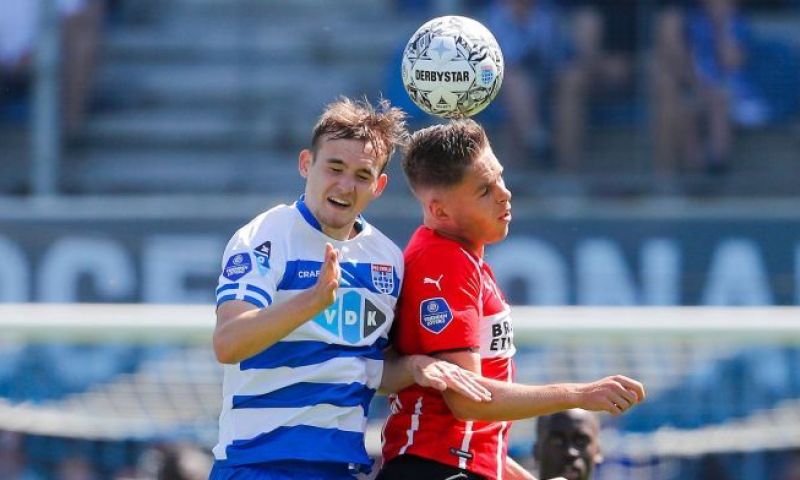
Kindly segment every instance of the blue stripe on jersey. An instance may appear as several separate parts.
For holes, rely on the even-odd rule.
[[[246,289],[247,290],[258,294],[262,296],[264,300],[266,300],[267,304],[272,304],[272,297],[264,290],[256,286],[255,285],[247,284]]]
[[[275,344],[263,351],[245,360],[240,363],[240,370],[286,367],[294,368],[304,366],[318,364],[334,358],[347,357],[360,357],[377,360],[384,360],[383,350],[388,346],[388,339],[380,337],[374,344],[366,346],[350,346],[313,341],[283,341]]]
[[[231,295],[226,295],[218,298],[216,304],[218,308],[222,303],[223,303],[230,300],[235,300],[237,295],[233,294],[229,294]]]
[[[365,450],[363,433],[301,425],[288,427],[281,427],[248,440],[234,440],[226,449],[227,459],[221,462],[226,466],[260,463],[290,459],[314,461],[350,463],[363,465],[369,469],[372,463]]]
[[[295,202],[295,206],[307,223],[318,231],[322,232],[321,224],[319,222],[308,208],[305,202],[305,195],[301,195],[300,199]],[[357,233],[360,233],[363,229],[366,222],[362,215],[358,215],[354,223],[353,227]]]
[[[225,461],[216,460],[209,476],[209,480],[286,480],[309,479],[342,480],[355,480],[355,472],[350,473],[349,464],[338,462],[329,462],[286,460],[248,465],[226,466]]]
[[[308,208],[304,200],[305,196],[303,195],[296,201],[295,205],[297,209],[308,224],[317,230],[322,232],[321,226],[318,220],[314,216]]]
[[[244,295],[243,300],[256,306],[260,308],[264,308],[265,306],[260,300],[252,296],[248,295]]]
[[[323,404],[328,404],[338,407],[354,407],[361,406],[367,416],[369,404],[376,391],[361,383],[340,384],[300,382],[260,395],[233,395],[232,409],[255,408],[298,408]]]
[[[244,295],[241,300],[245,301],[254,305],[260,308],[264,308],[266,305],[259,299],[253,296],[249,295]],[[223,303],[232,300],[237,300],[236,294],[231,294],[220,297],[217,301],[215,306],[219,307]]]
[[[279,290],[304,290],[312,287],[316,282],[322,263],[318,261],[304,260],[292,260],[287,262],[284,274],[277,288]],[[363,288],[375,293],[384,293],[377,289],[372,280],[372,263],[358,263],[340,262],[342,283],[339,288]],[[393,284],[391,296],[397,297],[400,289],[400,280],[393,268]]]
[[[223,292],[229,290],[235,290],[239,288],[239,284],[237,283],[229,283],[231,284],[226,284],[221,286],[216,289],[216,295],[218,296]]]

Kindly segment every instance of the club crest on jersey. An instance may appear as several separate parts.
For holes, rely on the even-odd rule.
[[[394,271],[392,265],[380,264],[371,264],[371,276],[373,284],[378,291],[384,294],[391,294],[394,289]]]
[[[448,304],[444,298],[439,297],[423,300],[420,304],[420,322],[422,327],[434,334],[438,334],[446,328],[452,321],[454,317]]]
[[[270,267],[269,261],[271,254],[271,241],[267,241],[256,247],[253,251],[256,261],[259,272],[262,275],[266,275]]]
[[[245,253],[238,253],[229,258],[223,270],[223,276],[230,280],[235,281],[247,274],[252,268],[251,260],[249,254]]]

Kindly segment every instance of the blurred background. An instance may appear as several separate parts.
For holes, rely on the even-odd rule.
[[[487,254],[512,304],[544,306],[699,306],[778,307],[783,312],[800,301],[800,2],[795,0],[404,0],[1,0],[0,5],[0,303],[192,304],[205,309],[180,311],[213,323],[214,290],[225,243],[238,226],[277,202],[293,202],[303,187],[295,163],[323,106],[340,95],[385,97],[410,112],[415,129],[433,121],[411,104],[401,85],[399,57],[407,40],[420,24],[436,14],[463,14],[482,20],[497,37],[506,58],[506,76],[499,97],[477,118],[487,129],[514,195],[515,218],[509,238]],[[17,336],[0,333],[0,479],[205,478],[209,444],[214,443],[220,376],[209,347],[201,341],[158,340],[158,327],[142,337],[112,342],[65,333],[62,342],[43,337],[33,324]],[[623,335],[623,340],[545,344],[527,334],[520,345],[519,378],[530,382],[582,380],[613,372],[636,374],[651,385],[649,402],[622,420],[604,420],[608,450],[600,479],[800,479],[800,340],[795,336],[717,345],[714,335],[690,332],[697,310],[675,310],[675,318],[686,334],[659,342]],[[367,210],[367,218],[403,246],[421,218],[395,159],[386,195]],[[511,448],[519,457],[528,455],[534,432],[522,425]],[[60,319],[59,313],[31,313],[21,307],[1,310],[8,321],[24,321],[34,314]],[[671,440],[686,450],[661,448],[658,435],[677,430],[689,435]],[[768,423],[795,428],[780,435],[759,429]],[[202,472],[193,477],[178,472],[181,461]],[[146,314],[170,324],[176,320],[159,310]],[[379,398],[372,414],[378,420],[386,408]],[[109,308],[103,316],[113,325],[118,312]],[[148,415],[160,428],[135,423]],[[629,451],[631,442],[644,445],[644,453]],[[66,316],[78,325],[87,312]],[[112,426],[87,426],[93,417]],[[600,314],[597,322],[613,321],[614,315]]]

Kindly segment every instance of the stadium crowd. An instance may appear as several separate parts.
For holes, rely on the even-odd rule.
[[[506,63],[506,74],[497,107],[480,116],[485,124],[501,133],[503,155],[512,168],[548,170],[575,175],[585,171],[589,131],[618,126],[634,129],[647,125],[640,137],[649,138],[646,156],[652,159],[651,169],[662,182],[678,174],[706,174],[714,176],[730,171],[736,131],[768,127],[798,114],[798,102],[791,88],[796,82],[797,52],[786,39],[755,33],[751,19],[756,7],[792,9],[790,2],[745,2],[734,0],[660,0],[651,2],[566,0],[499,0],[490,2],[470,2],[472,14],[483,20],[499,41]],[[437,2],[411,2],[424,11],[437,12]],[[403,103],[402,92],[395,87],[393,99]]]

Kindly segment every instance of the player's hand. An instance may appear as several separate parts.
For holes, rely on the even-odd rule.
[[[331,243],[326,243],[323,261],[317,281],[313,289],[315,299],[318,303],[321,310],[332,304],[336,299],[336,291],[339,287],[340,269],[338,254]]]
[[[578,385],[578,408],[594,411],[605,411],[614,415],[619,415],[645,399],[645,389],[641,383],[628,377],[620,375],[615,375],[590,383]]]
[[[433,388],[439,391],[451,390],[477,402],[491,401],[491,392],[478,382],[479,376],[452,363],[423,355],[410,355],[409,359],[415,383],[421,386]]]

